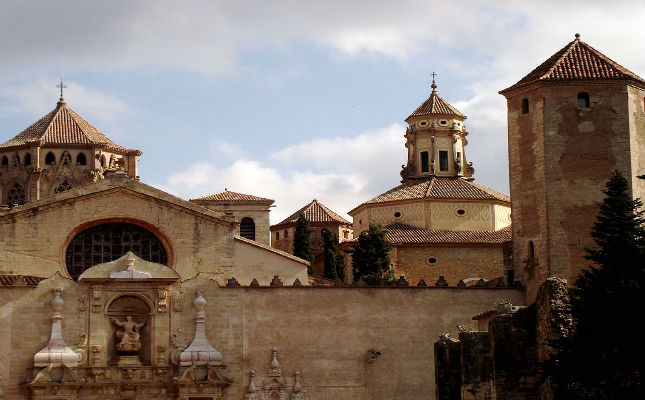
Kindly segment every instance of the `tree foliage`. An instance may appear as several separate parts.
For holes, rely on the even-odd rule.
[[[328,279],[344,281],[345,275],[344,267],[345,267],[343,255],[338,252],[337,247],[339,241],[337,235],[333,234],[330,230],[323,228],[321,231],[321,235],[323,239],[324,261],[324,268],[323,277]]]
[[[641,201],[631,199],[628,182],[619,172],[615,172],[603,191],[606,196],[600,207],[600,212],[591,234],[596,246],[587,250],[587,259],[593,264],[581,273],[570,292],[571,298],[571,310],[575,325],[575,329],[572,334],[553,343],[557,351],[545,366],[545,371],[552,379],[557,399],[645,399],[641,382],[645,361],[645,342],[642,331],[637,325],[645,314],[645,221]]]
[[[381,225],[376,223],[370,223],[368,230],[361,233],[358,239],[358,246],[351,248],[353,278],[355,283],[361,278],[367,283],[371,285],[387,285],[394,284],[395,280],[394,273],[391,267],[389,253],[391,249],[391,245],[385,235],[385,231]]]
[[[309,261],[308,274],[311,275],[317,274],[313,264],[314,256],[314,250],[311,241],[311,233],[312,231],[309,227],[309,222],[302,213],[298,218],[296,225],[294,236],[294,247],[293,254],[296,256]]]

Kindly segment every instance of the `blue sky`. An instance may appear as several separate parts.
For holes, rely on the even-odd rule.
[[[439,94],[468,116],[468,159],[474,162],[476,181],[508,194],[505,99],[496,92],[514,83],[581,32],[582,39],[640,76],[645,76],[645,43],[642,39],[645,4],[639,1],[537,1],[334,1],[64,1],[0,1],[0,140],[7,141],[54,107],[59,95],[55,86],[62,69],[67,86],[65,97],[68,105],[121,145],[142,150],[140,173],[142,180],[186,199],[226,189],[275,198],[276,206],[271,213],[274,224],[315,197],[341,214],[399,183],[399,172],[405,158],[403,120],[429,95],[430,73],[436,71]]]

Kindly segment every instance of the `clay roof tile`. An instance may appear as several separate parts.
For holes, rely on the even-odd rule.
[[[314,200],[297,211],[279,223],[274,226],[290,223],[295,223],[301,214],[304,214],[305,218],[310,222],[333,222],[350,225],[351,223],[328,208],[315,199]]]

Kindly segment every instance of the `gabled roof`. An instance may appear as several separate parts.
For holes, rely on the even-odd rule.
[[[420,116],[430,115],[453,116],[465,119],[467,117],[450,104],[439,96],[436,91],[436,85],[433,80],[432,87],[432,91],[430,95],[406,120],[406,121],[413,117]]]
[[[272,204],[275,200],[270,199],[247,194],[238,193],[225,189],[224,191],[207,195],[192,199],[190,199],[191,202],[226,203],[267,203]]]
[[[594,48],[579,39],[579,35],[576,35],[576,39],[569,43],[511,87],[500,91],[501,94],[521,86],[541,81],[576,80],[626,79],[645,84],[645,80],[620,65]]]
[[[512,240],[512,227],[510,226],[504,228],[497,231],[463,231],[441,230],[430,230],[398,223],[385,226],[386,233],[386,237],[392,244],[423,244],[427,243],[446,244],[501,244]]]
[[[331,223],[335,222],[337,223],[351,225],[351,223],[334,212],[316,200],[315,198],[314,200],[297,211],[279,223],[271,226],[271,228],[285,224],[295,223],[301,214],[304,214],[305,218],[311,223]]]
[[[360,205],[349,212],[350,215],[364,205],[369,204],[390,202],[404,200],[424,199],[451,200],[489,200],[510,203],[510,197],[491,189],[471,181],[460,178],[454,178],[432,177],[427,179],[411,180],[406,182],[377,196],[370,200]]]
[[[118,145],[68,107],[62,98],[57,104],[56,108],[13,138],[0,145],[0,150],[24,146],[36,145],[41,146],[52,145],[56,146],[77,145],[95,146],[119,153],[142,155],[141,151],[126,148]]]

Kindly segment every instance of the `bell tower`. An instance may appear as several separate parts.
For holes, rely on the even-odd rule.
[[[466,165],[465,147],[467,143],[466,137],[468,133],[464,122],[467,117],[439,96],[433,74],[433,80],[431,86],[431,94],[405,121],[408,125],[405,136],[407,140],[405,145],[408,150],[408,161],[401,172],[402,182],[414,179],[422,179],[432,177],[472,177],[474,170],[471,163]]]
[[[515,84],[499,92],[507,98],[510,189],[512,202],[513,230],[513,265],[516,277],[520,277],[527,286],[527,302],[534,301],[539,286],[547,277],[554,276],[566,279],[572,285],[582,270],[588,266],[585,249],[594,245],[589,234],[598,212],[598,204],[603,198],[602,189],[614,170],[620,170],[630,183],[633,197],[642,199],[645,192],[645,181],[636,177],[645,171],[645,80],[620,65],[581,40],[577,33],[575,39],[569,43]]]

